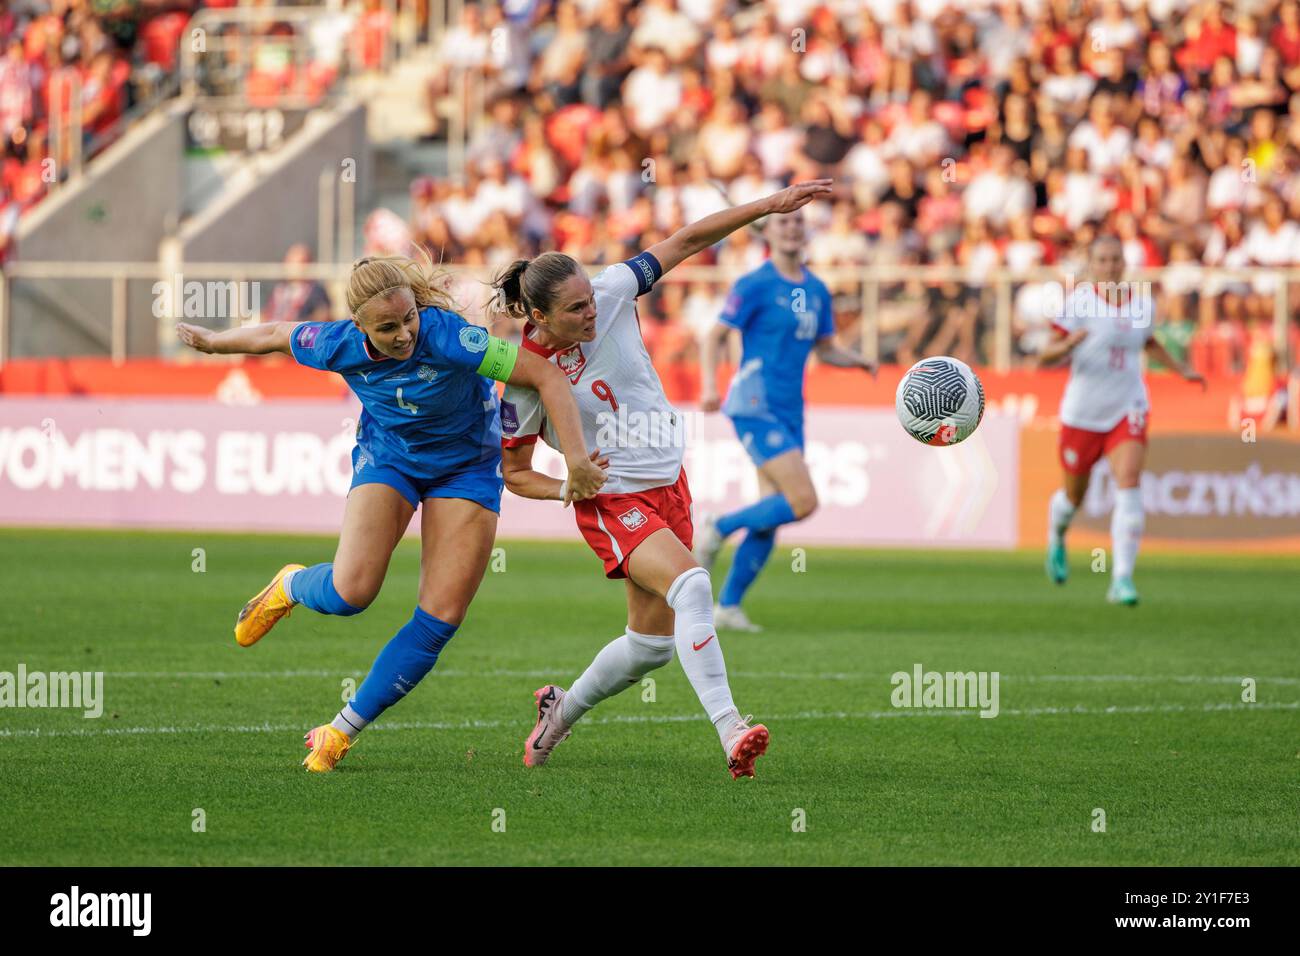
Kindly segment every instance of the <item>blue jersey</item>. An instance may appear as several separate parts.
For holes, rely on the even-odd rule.
[[[825,284],[805,268],[801,283],[789,282],[770,261],[737,280],[726,302],[720,321],[742,333],[742,363],[730,386],[722,411],[732,417],[772,418],[796,432],[802,432],[804,405],[804,371],[807,357],[816,343],[834,332],[831,296]]]
[[[290,337],[293,356],[304,366],[340,373],[364,406],[357,431],[358,468],[368,461],[423,479],[433,479],[500,456],[501,439],[497,393],[493,383],[478,372],[492,339],[484,328],[468,324],[460,315],[434,307],[419,310],[420,328],[412,357],[400,361],[372,351],[366,335],[350,321],[300,323]]]

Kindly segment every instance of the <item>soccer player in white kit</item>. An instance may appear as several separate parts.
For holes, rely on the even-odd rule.
[[[1175,360],[1153,335],[1155,318],[1152,297],[1144,284],[1123,282],[1124,259],[1120,239],[1105,234],[1094,241],[1089,251],[1087,280],[1076,285],[1053,323],[1054,338],[1039,355],[1043,365],[1069,359],[1070,374],[1060,410],[1061,428],[1058,448],[1065,479],[1049,503],[1049,541],[1046,569],[1050,580],[1064,585],[1068,572],[1064,536],[1088,488],[1091,470],[1103,455],[1107,456],[1117,487],[1111,524],[1112,546],[1112,576],[1107,598],[1108,602],[1136,606],[1139,597],[1132,578],[1144,523],[1140,482],[1146,451],[1149,402],[1140,362],[1143,349],[1187,380],[1205,383],[1199,374]]]
[[[703,218],[630,259],[608,267],[590,280],[572,257],[554,252],[514,263],[497,278],[498,302],[510,313],[526,319],[522,347],[555,362],[569,378],[594,459],[609,470],[602,493],[574,507],[579,529],[610,577],[627,579],[628,629],[604,647],[568,689],[549,684],[535,691],[537,722],[525,742],[524,764],[540,767],[583,714],[678,655],[688,679],[717,730],[733,777],[753,776],[754,762],[767,750],[769,735],[763,724],[751,726],[734,705],[714,624],[710,573],[692,558],[691,494],[683,468],[684,430],[681,415],[668,402],[641,338],[635,300],[678,264],[765,215],[789,213],[831,192],[830,181],[817,179]],[[533,391],[507,388],[501,403],[505,486],[522,497],[562,500],[564,483],[532,469],[532,453],[538,436],[554,448],[557,437]]]

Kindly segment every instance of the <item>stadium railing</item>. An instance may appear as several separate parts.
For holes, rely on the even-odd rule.
[[[168,357],[178,352],[171,323],[182,318],[217,328],[258,321],[237,306],[242,300],[258,312],[276,282],[305,279],[321,283],[330,297],[335,317],[346,316],[344,289],[350,264],[337,261],[290,266],[280,262],[79,262],[19,260],[5,264],[0,274],[0,368],[14,356],[9,304],[14,283],[93,281],[105,284],[106,322],[99,353],[119,363],[126,361],[129,325],[143,320],[155,321],[159,328],[157,356]],[[819,269],[818,274],[832,290],[848,290],[855,345],[867,359],[881,359],[882,321],[892,291],[907,284],[919,287],[948,281],[974,291],[985,305],[983,326],[990,366],[999,371],[1011,369],[1017,358],[1015,332],[1026,323],[1014,314],[1016,293],[1028,283],[1057,284],[1060,296],[1082,280],[1050,268],[1016,272],[999,268],[975,277],[959,266],[893,266]],[[1217,295],[1227,291],[1251,292],[1271,298],[1273,351],[1289,368],[1297,357],[1288,353],[1292,302],[1300,302],[1300,269],[1198,267],[1194,270],[1144,269],[1126,275],[1126,284],[1148,283],[1153,290],[1174,281],[1183,290],[1193,281],[1203,295]],[[453,278],[468,320],[487,324],[484,307],[491,268],[444,265]],[[715,266],[682,266],[661,281],[660,287],[676,284],[706,286],[721,294],[739,277],[739,271]],[[171,291],[195,281],[218,301],[218,307],[198,315]],[[128,301],[128,281],[151,280],[156,295],[146,310]],[[1029,320],[1045,329],[1052,317],[1046,308]],[[26,357],[43,357],[39,350],[24,350]],[[235,307],[222,287],[233,289]]]

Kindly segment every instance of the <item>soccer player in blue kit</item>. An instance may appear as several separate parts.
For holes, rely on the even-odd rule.
[[[703,341],[701,407],[705,412],[721,410],[731,419],[740,440],[759,471],[760,501],[722,516],[702,515],[694,549],[699,564],[710,569],[726,537],[740,530],[746,531],[718,598],[714,621],[718,628],[758,632],[741,607],[741,601],[772,553],[778,527],[808,517],[817,507],[817,495],[804,456],[804,375],[807,358],[813,350],[826,365],[859,368],[875,373],[875,367],[860,356],[834,345],[832,298],[827,286],[803,265],[806,230],[802,211],[769,217],[762,230],[769,249],[768,262],[737,280],[724,306],[722,317]],[[742,335],[742,359],[723,405],[716,386],[716,369],[724,344],[733,329]]]
[[[353,476],[334,562],[309,567],[288,564],[240,611],[234,632],[239,646],[252,646],[299,603],[323,614],[355,615],[372,603],[384,580],[391,554],[421,504],[421,564],[418,603],[411,618],[384,647],[355,696],[331,722],[312,729],[305,737],[309,753],[303,764],[314,773],[332,770],[364,727],[408,693],[434,667],[440,652],[460,625],[485,571],[493,545],[503,488],[499,403],[493,379],[536,389],[555,428],[569,469],[563,491],[565,503],[592,497],[606,481],[601,459],[584,448],[579,413],[565,375],[554,365],[468,323],[457,313],[427,266],[402,257],[360,259],[350,274],[347,298],[352,321],[266,324],[217,332],[182,322],[176,327],[182,342],[202,352],[257,354],[281,352],[310,367],[340,373],[363,406],[352,456]]]

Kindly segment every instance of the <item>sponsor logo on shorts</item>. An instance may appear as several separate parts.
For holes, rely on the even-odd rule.
[[[1063,458],[1066,464],[1070,465],[1072,467],[1078,463],[1078,454],[1076,450],[1072,448],[1066,448],[1063,452]]]
[[[618,520],[623,524],[626,529],[630,531],[635,530],[646,524],[648,520],[639,508],[634,507],[628,511],[618,516]]]
[[[576,384],[580,377],[586,363],[586,359],[579,343],[567,350],[556,355],[557,366],[569,377],[571,384]]]
[[[468,351],[472,353],[479,353],[485,351],[489,343],[489,333],[484,329],[477,326],[466,326],[459,331],[459,343]]]
[[[358,457],[358,458],[354,468],[355,473],[359,474],[368,462],[367,457],[363,454]]]
[[[298,332],[298,343],[301,348],[312,348],[322,326],[314,324],[304,324]]]
[[[771,447],[775,448],[781,444],[783,440],[783,436],[781,432],[775,429],[770,431],[767,436],[767,444]]]

